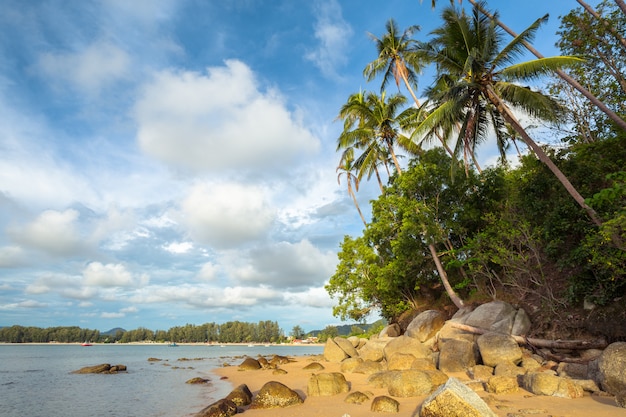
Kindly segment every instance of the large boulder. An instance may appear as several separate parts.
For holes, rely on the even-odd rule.
[[[250,405],[252,401],[252,397],[253,397],[251,392],[246,384],[241,384],[229,393],[225,399],[233,402],[237,406],[245,406]]]
[[[354,372],[357,367],[363,362],[364,362],[363,359],[359,358],[348,358],[341,362],[341,372],[347,373],[351,373]]]
[[[258,360],[253,358],[248,357],[244,359],[244,361],[239,365],[238,369],[242,371],[254,370],[258,370],[262,368],[262,366]]]
[[[537,395],[552,396],[566,398],[578,398],[584,396],[584,389],[574,381],[567,378],[563,378],[547,373],[527,373],[522,378],[522,382],[523,388],[532,393]]]
[[[596,378],[598,383],[603,390],[613,395],[617,395],[626,391],[626,342],[616,342],[608,346],[592,366],[597,366]]]
[[[405,331],[406,336],[415,338],[421,342],[425,342],[435,336],[438,331],[442,328],[445,322],[445,317],[443,313],[435,310],[428,310],[421,313],[412,320]]]
[[[387,388],[390,395],[396,397],[410,397],[424,395],[431,393],[433,389],[432,379],[428,373],[424,371],[414,370],[406,370],[400,371],[390,372],[387,379]]]
[[[350,341],[345,338],[339,337],[337,337],[333,339],[338,346],[345,352],[348,357],[357,357],[360,355],[359,354],[356,349]]]
[[[522,359],[522,351],[517,342],[511,336],[499,333],[489,332],[478,337],[477,343],[484,366],[485,365],[494,367],[501,363],[509,362],[516,364],[520,363]]]
[[[449,377],[448,381],[434,392],[422,403],[419,414],[420,417],[498,417],[477,394],[457,379]]]
[[[358,404],[358,405],[362,404],[370,399],[368,395],[360,391],[356,391],[349,394],[348,395],[344,400],[344,402],[351,404]]]
[[[485,384],[485,390],[490,393],[499,394],[504,394],[517,392],[519,388],[518,385],[518,381],[517,377],[513,376],[496,375],[489,378]]]
[[[309,396],[331,396],[343,393],[349,392],[350,387],[343,374],[338,372],[327,373],[313,374],[308,381],[307,392]]]
[[[359,350],[359,355],[363,360],[380,361],[384,360],[384,348],[390,341],[395,339],[389,338],[379,338],[375,339],[371,339],[363,346]]]
[[[404,370],[411,369],[413,363],[416,359],[414,355],[408,353],[394,352],[387,360],[387,370]]]
[[[360,363],[354,368],[352,372],[361,374],[370,375],[383,371],[384,367],[382,363],[377,361],[365,360]]]
[[[501,333],[510,334],[518,311],[510,304],[502,301],[494,301],[479,306],[464,319],[465,324],[483,329]]]
[[[216,402],[211,404],[205,408],[195,415],[195,417],[230,417],[234,416],[237,412],[237,405],[231,401],[227,399],[221,399]]]
[[[271,381],[264,384],[252,402],[249,408],[252,409],[263,409],[282,408],[302,404],[303,400],[298,393],[279,382],[275,381]]]
[[[461,339],[449,339],[444,342],[440,342],[439,349],[440,348],[438,366],[439,370],[446,372],[460,372],[472,367],[476,364],[475,345],[473,342]]]
[[[371,405],[370,410],[373,412],[394,413],[398,413],[400,405],[398,401],[394,399],[387,396],[379,396],[374,398]]]
[[[326,343],[324,349],[323,355],[325,360],[329,362],[333,362],[338,363],[342,362],[344,359],[348,358],[348,354],[331,338],[329,338]]]
[[[417,358],[431,358],[431,353],[424,345],[414,338],[406,336],[400,336],[393,339],[384,347],[383,351],[385,359],[389,360],[394,353],[399,353],[410,354]]]

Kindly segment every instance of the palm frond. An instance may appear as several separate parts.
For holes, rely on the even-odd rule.
[[[505,80],[514,80],[527,81],[536,79],[543,76],[553,74],[556,69],[574,66],[582,63],[585,61],[579,57],[571,56],[555,56],[553,57],[549,57],[537,59],[516,64],[507,67],[501,70],[498,74]]]
[[[547,14],[537,20],[517,36],[502,49],[492,61],[493,67],[497,68],[515,61],[526,51],[525,43],[531,43],[536,33],[540,26],[548,21],[549,14]]]

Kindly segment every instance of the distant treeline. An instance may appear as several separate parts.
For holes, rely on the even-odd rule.
[[[173,327],[168,330],[152,330],[141,327],[137,329],[126,331],[118,328],[114,333],[102,333],[98,330],[84,329],[75,326],[69,327],[56,327],[46,328],[15,326],[0,328],[0,342],[11,343],[47,343],[52,342],[67,343],[92,342],[113,343],[118,342],[123,343],[148,341],[159,342],[179,342],[200,343],[207,342],[230,343],[245,343],[258,342],[269,343],[283,341],[286,337],[276,321],[260,321],[256,323],[233,321],[221,324],[207,323],[200,325],[189,324]]]

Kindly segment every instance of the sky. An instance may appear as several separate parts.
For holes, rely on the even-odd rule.
[[[358,236],[364,227],[346,190],[345,178],[338,183],[336,141],[343,126],[335,118],[350,94],[363,90],[379,91],[380,79],[368,83],[361,74],[366,64],[376,58],[376,48],[367,33],[382,37],[386,21],[393,17],[401,28],[419,24],[418,39],[426,40],[448,1],[440,0],[436,9],[417,0],[113,0],[0,0],[0,297],[0,326],[77,326],[105,331],[114,327],[164,329],[188,323],[276,320],[287,335],[295,325],[309,331],[343,323],[331,314],[334,302],[323,289],[337,266],[337,253],[344,235]],[[559,17],[578,5],[574,0],[489,1],[489,8],[499,10],[502,20],[518,32],[548,12],[550,21],[540,30],[534,45],[546,55],[554,54]],[[375,184],[363,184],[357,198],[367,216],[369,201],[378,197]],[[487,145],[478,152],[484,162],[496,157],[495,147]],[[420,79],[420,90],[432,82],[426,71]]]

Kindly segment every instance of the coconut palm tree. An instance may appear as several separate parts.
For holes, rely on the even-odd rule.
[[[443,25],[432,33],[433,38],[424,49],[427,54],[437,66],[438,85],[446,87],[434,89],[432,99],[437,108],[418,126],[417,131],[428,131],[451,122],[462,121],[471,135],[482,135],[489,129],[495,128],[497,136],[504,135],[503,126],[510,125],[520,138],[553,173],[579,205],[585,210],[594,223],[602,225],[601,219],[544,151],[528,134],[519,121],[513,110],[521,110],[531,116],[549,121],[557,120],[562,109],[555,100],[539,92],[517,84],[552,73],[555,69],[581,62],[579,58],[562,56],[538,59],[516,64],[511,64],[524,48],[524,44],[529,42],[544,19],[540,19],[506,45],[502,46],[502,34],[496,24],[497,13],[492,20],[475,7],[471,16],[450,6],[443,11]]]
[[[344,152],[340,161],[340,163],[336,170],[338,174],[337,180],[340,185],[340,179],[342,175],[346,176],[347,187],[348,193],[353,200],[355,206],[364,225],[365,225],[366,227],[367,223],[363,215],[357,200],[356,197],[355,191],[358,191],[359,185],[359,181],[358,177],[354,174],[354,170],[353,161],[350,155],[352,152]]]
[[[406,136],[401,133],[400,122],[411,109],[400,111],[406,102],[406,98],[399,94],[387,97],[385,91],[379,96],[374,93],[363,91],[350,96],[346,104],[341,107],[338,117],[344,120],[344,129],[338,139],[338,150],[351,148],[368,150],[371,154],[371,163],[380,164],[381,156],[379,149],[383,149],[389,154],[399,176],[403,173],[394,148],[398,146],[412,153],[416,153],[420,150]]]

